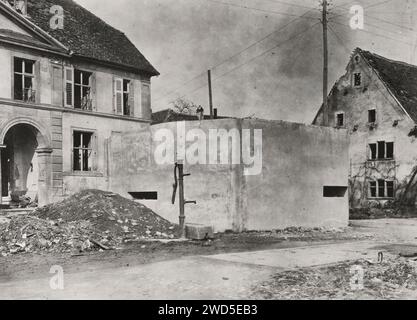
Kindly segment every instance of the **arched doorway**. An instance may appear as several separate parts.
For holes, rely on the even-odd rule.
[[[50,165],[50,152],[48,140],[45,135],[41,133],[39,129],[29,121],[18,123],[12,123],[4,129],[1,138],[3,142],[1,153],[1,199],[3,204],[11,204],[16,205],[16,200],[23,197],[30,198],[33,202],[37,199],[40,205],[48,203],[50,183],[49,179],[51,170]]]

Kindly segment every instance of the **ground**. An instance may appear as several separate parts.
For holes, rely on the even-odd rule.
[[[417,274],[411,257],[417,253],[417,220],[391,220],[354,221],[347,230],[288,230],[284,232],[268,232],[237,234],[221,234],[212,242],[171,242],[138,241],[118,250],[70,255],[62,254],[21,254],[0,258],[0,299],[9,299],[194,299],[410,299],[417,298]],[[64,273],[64,290],[51,290],[50,281],[56,275],[49,272],[54,265],[62,266]],[[363,288],[351,285],[353,275],[350,270],[359,266],[364,271]],[[383,252],[383,262],[378,264],[378,255]]]

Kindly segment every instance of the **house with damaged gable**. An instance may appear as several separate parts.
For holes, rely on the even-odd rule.
[[[0,72],[2,76],[0,84],[0,111],[1,194],[0,201],[8,204],[11,195],[28,195],[33,199],[37,197],[40,205],[60,200],[67,195],[89,188],[108,190],[109,186],[107,139],[115,132],[133,131],[149,127],[151,116],[151,78],[159,74],[126,36],[71,0],[42,0],[10,1],[0,0]],[[63,28],[50,26],[56,6],[63,8]]]
[[[394,61],[370,52],[357,48],[353,52],[346,69],[346,73],[335,84],[328,97],[327,118],[322,106],[312,124],[347,129],[350,137],[350,145],[349,149],[350,159],[349,195],[351,208],[386,207],[395,203],[406,206],[414,206],[416,202],[417,188],[417,66],[398,61]]]

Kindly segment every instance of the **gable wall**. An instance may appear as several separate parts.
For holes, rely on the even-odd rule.
[[[351,207],[360,207],[379,204],[384,205],[387,201],[375,201],[369,199],[368,180],[384,179],[389,180],[394,180],[396,184],[396,200],[400,199],[412,172],[417,163],[417,146],[416,139],[408,136],[409,132],[414,128],[415,124],[405,113],[392,96],[374,71],[373,71],[362,58],[359,63],[351,62],[347,68],[347,72],[336,84],[329,98],[329,104],[330,112],[329,116],[330,126],[336,126],[336,113],[345,112],[345,121],[350,137],[350,196]],[[380,141],[394,142],[394,161],[368,161],[369,155],[369,143],[375,143]],[[368,124],[368,113],[369,109],[375,109],[377,116],[377,125],[375,129],[371,130]],[[363,85],[357,89],[352,86],[354,72],[362,72]],[[322,125],[322,114],[319,115],[315,124]],[[410,197],[415,198],[417,191],[413,191]],[[398,125],[394,126],[394,120],[398,120]]]
[[[0,13],[0,29],[5,29],[20,33],[26,35],[30,35],[28,32],[23,29],[12,22],[2,15]]]

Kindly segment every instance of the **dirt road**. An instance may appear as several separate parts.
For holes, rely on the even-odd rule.
[[[205,256],[197,256],[129,267],[124,267],[66,274],[64,268],[64,290],[51,290],[50,282],[54,274],[42,279],[11,282],[0,284],[0,299],[185,299],[250,299],[254,288],[264,282],[275,273],[299,268],[359,259],[366,255],[373,256],[377,254],[373,243],[364,242],[312,246],[287,249],[278,249]]]
[[[301,293],[306,291],[306,285],[313,287],[318,278],[323,283],[341,285],[344,291],[349,290],[350,267],[357,261],[376,261],[379,252],[384,252],[385,258],[396,257],[400,251],[417,252],[417,220],[375,220],[373,221],[355,221],[347,233],[325,233],[304,235],[296,237],[277,235],[266,233],[239,235],[225,235],[206,248],[200,243],[165,244],[149,243],[142,246],[135,244],[134,248],[117,251],[100,253],[89,256],[62,257],[50,256],[22,256],[5,259],[0,259],[0,299],[254,299],[315,298],[316,291],[310,289],[311,296],[298,295],[297,287]],[[64,274],[64,290],[51,288],[51,280],[55,281],[57,274],[49,274],[52,265],[62,266]],[[361,292],[349,294],[340,292],[336,297],[361,298]],[[281,275],[291,279],[284,292],[281,286],[282,280]],[[387,264],[381,272],[390,274],[392,265]],[[411,271],[404,269],[404,277],[409,276]],[[322,298],[332,298],[324,292]],[[284,296],[275,293],[285,292]],[[406,296],[411,296],[408,290]]]

